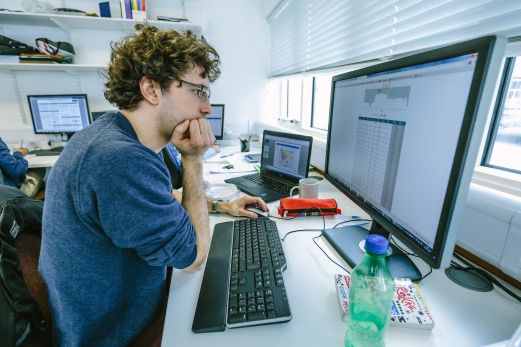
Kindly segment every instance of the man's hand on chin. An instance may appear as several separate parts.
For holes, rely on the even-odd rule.
[[[204,118],[198,118],[200,119],[186,120],[175,127],[174,131],[172,135],[171,141],[183,156],[187,157],[194,156],[199,157],[215,142],[215,138],[211,130],[211,127],[208,121]]]

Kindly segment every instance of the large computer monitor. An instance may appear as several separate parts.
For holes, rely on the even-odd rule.
[[[87,98],[86,94],[70,94],[66,95],[27,95],[35,134],[72,134],[85,128],[90,124],[90,116]]]
[[[212,130],[213,134],[217,140],[223,140],[224,124],[224,114],[225,104],[212,104],[212,114],[207,116],[206,118],[210,123]]]
[[[448,267],[454,248],[457,231],[456,217],[465,201],[493,91],[501,63],[504,38],[486,37],[422,53],[333,77],[325,173],[325,177],[368,213],[373,220],[371,232],[390,234],[408,247],[418,256],[435,268]],[[352,266],[357,264],[363,253],[358,244],[366,235],[361,228],[335,229],[333,244]],[[405,255],[394,249],[394,255],[388,258],[398,271],[392,275],[418,279],[419,272]]]

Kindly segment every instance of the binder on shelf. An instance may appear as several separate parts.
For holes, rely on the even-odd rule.
[[[104,1],[106,2],[101,2],[99,3],[100,15],[101,17],[105,17],[110,18],[111,16],[110,6],[110,2],[108,1]]]
[[[145,5],[146,7],[144,0],[131,0],[132,15],[132,19],[134,19],[140,21],[144,21],[147,19],[146,16]]]
[[[121,10],[122,18],[125,19],[132,19],[132,13],[131,0],[120,0]]]

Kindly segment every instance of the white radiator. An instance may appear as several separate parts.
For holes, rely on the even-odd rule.
[[[463,212],[457,243],[460,246],[503,271],[510,276],[521,281],[521,198],[515,196],[475,184],[471,184],[467,200],[467,204]]]

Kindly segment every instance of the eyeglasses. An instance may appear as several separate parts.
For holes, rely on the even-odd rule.
[[[204,85],[196,84],[183,80],[179,80],[181,83],[182,84],[184,83],[193,87],[195,87],[199,89],[195,90],[198,96],[205,102],[206,102],[210,99],[211,93],[210,89]]]

